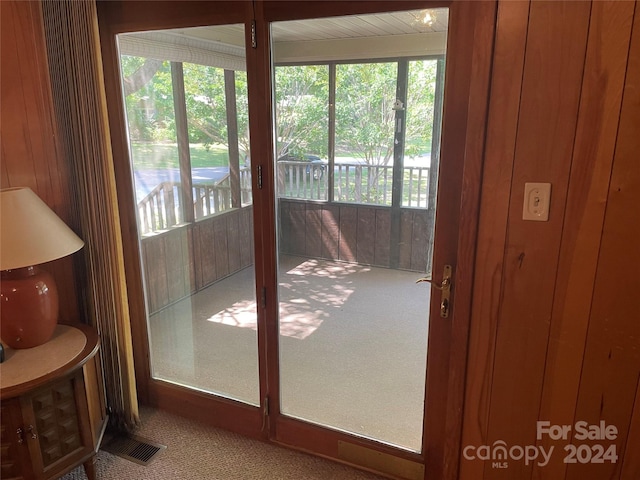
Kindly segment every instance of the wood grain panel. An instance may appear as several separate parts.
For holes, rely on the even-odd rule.
[[[635,480],[640,478],[640,457],[637,453],[640,447],[640,380],[636,392],[634,409],[629,428],[629,433],[626,440],[626,444],[624,452],[624,458],[621,460],[622,464],[622,469],[620,477],[621,480]]]
[[[253,241],[253,207],[245,207],[240,212],[240,226],[239,224],[240,231],[239,233],[241,241],[240,259],[242,268],[249,266],[253,264]]]
[[[79,223],[74,206],[76,199],[76,190],[72,184],[71,171],[57,138],[57,126],[54,119],[52,98],[40,2],[2,1],[0,5],[1,36],[0,43],[2,61],[0,93],[2,135],[0,135],[0,172],[2,188],[25,186],[30,188],[66,223],[78,233]],[[59,310],[61,323],[79,323],[84,317],[78,296],[78,279],[74,266],[83,267],[80,260],[75,264],[72,256],[44,266],[54,276],[59,292]]]
[[[3,401],[0,408],[0,474],[2,478],[11,479],[23,479],[24,471],[23,465],[31,465],[31,460],[29,454],[29,450],[24,448],[18,443],[18,439],[16,433],[19,428],[23,428],[20,398],[16,398],[7,401]]]
[[[461,174],[456,185],[460,200],[459,213],[447,235],[442,229],[443,223],[439,205],[451,202],[451,195],[445,194],[448,183],[442,169],[439,183],[446,188],[438,187],[438,212],[431,210],[426,211],[427,239],[433,238],[433,247],[428,245],[426,251],[427,272],[432,271],[440,277],[446,264],[451,260],[451,251],[442,243],[448,243],[456,237],[455,278],[455,286],[452,295],[453,306],[448,319],[439,320],[439,302],[432,302],[430,309],[430,323],[436,323],[436,327],[429,334],[429,350],[438,343],[449,342],[447,364],[446,402],[442,409],[445,418],[443,439],[444,447],[442,466],[443,478],[454,480],[459,478],[459,462],[462,452],[462,414],[464,406],[465,379],[472,308],[473,280],[475,265],[481,186],[491,86],[491,73],[497,17],[498,2],[471,2],[474,8],[466,7],[475,14],[472,42],[473,50],[467,60],[470,64],[470,83],[468,93],[464,161]],[[440,393],[431,380],[432,376],[427,369],[427,402],[431,401],[432,409]],[[445,141],[446,137],[443,131],[442,162],[448,161],[446,152],[452,152]],[[452,122],[445,115],[443,124],[451,126]],[[438,362],[438,355],[433,355],[428,362]],[[425,445],[434,445],[435,437]],[[435,237],[434,228],[438,231],[438,238]],[[431,222],[435,220],[435,228]]]
[[[306,222],[306,207],[304,203],[300,202],[295,202],[290,204],[291,229],[288,234],[290,245],[290,253],[297,255],[304,255],[305,251],[306,237],[306,230],[305,226]]]
[[[35,133],[40,128],[43,133],[52,128],[42,121],[44,112],[28,112],[25,97],[42,97],[42,86],[38,85],[37,80],[41,75],[37,68],[43,69],[37,60],[44,50],[43,40],[36,32],[37,20],[33,11],[35,7],[28,3],[14,2],[1,2],[1,51],[3,64],[0,88],[2,104],[1,116],[3,132],[1,137],[3,170],[8,175],[3,181],[3,186],[27,186],[38,193],[35,160],[30,152],[37,149],[32,144],[31,132]],[[24,52],[34,53],[36,62],[25,62]],[[42,197],[47,192],[43,189],[39,192]]]
[[[46,202],[54,205],[54,211],[63,194],[56,168],[59,164],[63,171],[67,171],[60,157],[60,151],[54,137],[56,128],[51,117],[52,103],[40,7],[38,3],[24,2],[2,2],[2,56],[3,60],[2,79],[2,101],[3,153],[7,155],[1,160],[6,163],[9,174],[9,183],[13,186],[29,186]]]
[[[201,225],[195,224],[192,228],[191,235],[191,239],[193,248],[194,264],[194,270],[193,275],[195,279],[195,285],[196,291],[203,287],[204,283],[203,272],[202,254],[201,237],[202,234],[201,229]],[[199,261],[195,262],[196,257]]]
[[[339,205],[306,203],[280,199],[280,238],[279,251],[284,253],[336,260],[374,264],[385,268],[390,268],[391,212],[387,207],[379,208],[362,205]],[[399,268],[409,270],[424,272],[429,250],[427,246],[431,240],[432,227],[429,212],[415,209],[401,209],[400,260]],[[304,238],[304,251],[300,249]]]
[[[368,207],[358,207],[357,212],[356,245],[356,261],[359,263],[369,265],[373,264],[374,260],[375,236],[376,231],[375,218],[375,209]]]
[[[413,233],[413,212],[409,210],[405,210],[400,212],[400,238],[399,261],[399,268],[407,270],[411,269],[411,252]]]
[[[374,264],[383,267],[390,267],[390,261],[391,223],[391,210],[387,209],[376,209],[375,214],[375,234],[374,257]]]
[[[166,269],[167,273],[167,295],[168,293],[167,305],[185,297],[188,293],[187,286],[184,281],[185,277],[185,270],[189,268],[189,264],[184,262],[184,255],[182,250],[183,242],[183,236],[186,235],[186,229],[177,229],[164,236]],[[156,262],[161,259],[155,259]]]
[[[227,216],[227,224],[228,232],[227,230],[228,248],[228,259],[229,271],[232,273],[237,271],[241,268],[240,259],[240,248],[239,225],[239,210],[235,210]]]
[[[136,1],[126,0],[117,2],[108,2],[112,5],[102,6],[100,10],[101,21],[122,32],[129,31],[138,31],[149,29],[150,18],[152,18],[154,29],[166,29],[183,27],[202,26],[230,23],[243,23],[246,17],[246,9],[251,8],[248,3],[232,1],[224,1],[216,2],[216,8],[212,8],[209,4],[196,0],[188,0],[177,2],[164,2],[156,4],[151,13],[148,4],[144,1]]]
[[[640,170],[639,166],[640,136],[637,131],[640,121],[640,13],[636,11],[614,159],[594,288],[590,319],[575,419],[595,424],[602,420],[617,427],[619,433],[616,441],[598,442],[608,445],[616,443],[618,452],[638,450],[639,445],[631,446],[625,444],[629,432],[640,375],[640,325],[639,319],[640,304],[638,293],[640,289],[640,222],[630,220],[640,218]],[[603,478],[617,478],[621,471],[622,462],[599,464],[569,465],[566,479]]]
[[[306,232],[305,237],[305,254],[311,257],[320,257],[322,252],[322,209],[321,205],[313,204],[307,204],[305,214],[305,228]]]
[[[532,2],[530,7],[522,90],[508,219],[508,232],[504,262],[501,310],[499,314],[493,377],[491,391],[488,444],[501,440],[508,445],[530,445],[535,443],[536,425],[540,404],[550,321],[571,157],[574,141],[590,11],[590,4],[586,2]],[[550,182],[553,186],[549,222],[526,222],[521,219],[524,182]],[[508,477],[523,479],[531,477],[531,466],[523,462],[509,462]],[[505,478],[504,471],[492,468],[491,462],[486,463],[483,478]]]
[[[356,261],[357,237],[357,207],[340,206],[340,234],[339,259],[342,260],[352,262]]]
[[[324,205],[322,209],[322,245],[321,256],[326,259],[337,260],[339,259],[339,246],[340,240],[339,215],[340,211],[339,207],[331,205]]]
[[[6,162],[4,162],[4,157],[5,159],[6,154],[4,150],[4,143],[0,141],[0,188],[4,189],[10,187],[9,180],[9,171],[8,173]]]
[[[168,304],[168,290],[166,276],[166,254],[164,245],[164,241],[162,237],[155,237],[143,243],[143,255],[146,284],[147,297],[147,307],[150,312],[155,312]]]
[[[214,246],[215,245],[214,234],[214,228],[213,223],[209,221],[200,223],[195,231],[198,232],[199,254],[199,261],[196,262],[196,267],[200,274],[201,282],[198,288],[202,288],[212,283],[216,280],[216,258]]]
[[[594,285],[608,190],[617,134],[629,47],[634,6],[633,2],[593,2],[576,138],[572,163],[550,332],[550,338],[546,359],[542,402],[539,418],[555,425],[573,425]],[[563,461],[564,455],[556,454],[545,467],[534,466],[534,478],[551,479],[564,478],[567,465]],[[540,444],[547,450],[553,445],[557,450],[562,445],[546,436]]]
[[[282,253],[292,253],[290,233],[292,228],[291,223],[291,202],[287,201],[283,199],[279,199],[278,203],[279,205],[279,216],[278,220],[279,224],[279,248]]]
[[[229,275],[228,242],[227,215],[224,214],[215,218],[213,223],[214,233],[214,243],[213,247],[214,251],[216,266],[216,281]]]
[[[413,218],[410,265],[410,269],[419,272],[425,272],[427,264],[427,255],[429,250],[428,243],[430,235],[429,234],[429,227],[427,224],[427,214],[426,210],[422,211],[417,210],[413,212]]]
[[[149,300],[149,314],[153,314],[162,308],[201,290],[215,281],[234,273],[252,264],[251,243],[245,239],[250,235],[243,230],[250,230],[251,214],[240,210],[235,210],[226,214],[202,220],[196,225],[186,225],[155,236],[144,238],[141,242],[144,260],[146,295]],[[239,239],[244,234],[244,240]]]
[[[453,480],[458,478],[458,466],[461,450],[461,437],[465,366],[467,356],[468,330],[471,315],[470,306],[472,276],[475,252],[477,219],[480,196],[480,185],[490,86],[489,81],[495,29],[497,2],[457,2],[451,5],[450,31],[445,86],[441,157],[438,186],[438,209],[435,228],[438,233],[435,239],[433,267],[434,277],[439,279],[446,263],[454,266],[454,280],[453,305],[448,319],[440,318],[439,302],[432,302],[430,307],[428,365],[438,365],[436,369],[427,368],[425,436],[424,442],[426,478],[445,478]],[[424,253],[425,262],[419,267],[425,271],[427,250],[425,244]]]
[[[185,271],[185,277],[184,279],[185,283],[188,287],[187,293],[194,294],[197,290],[197,284],[195,262],[194,226],[190,225],[187,229],[187,234],[183,238],[183,244],[182,248],[183,256],[183,262],[189,267]]]

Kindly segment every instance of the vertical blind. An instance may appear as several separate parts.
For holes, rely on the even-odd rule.
[[[77,206],[85,246],[86,264],[86,276],[85,301],[88,320],[98,331],[101,341],[106,393],[111,425],[121,429],[132,429],[139,422],[133,363],[132,344],[115,181],[108,129],[97,24],[95,0],[44,0],[42,4],[44,25],[55,114],[64,152],[74,171],[79,202]]]

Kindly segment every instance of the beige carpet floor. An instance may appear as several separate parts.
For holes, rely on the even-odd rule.
[[[147,466],[142,466],[100,450],[97,457],[97,472],[99,480],[330,480],[380,480],[384,478],[327,460],[243,437],[239,435],[210,427],[154,409],[142,408],[141,415],[143,426],[135,433],[150,440],[168,446],[165,450]],[[83,468],[79,467],[62,478],[62,480],[86,480]]]
[[[280,262],[279,287],[280,302],[280,370],[281,411],[287,415],[417,451],[421,444],[429,296],[430,290],[426,284],[415,285],[416,273],[368,266],[282,255]],[[255,405],[259,404],[255,291],[252,268],[248,268],[153,316],[150,320],[152,366],[154,377],[220,394]]]

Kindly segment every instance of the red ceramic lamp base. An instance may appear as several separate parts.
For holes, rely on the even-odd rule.
[[[21,349],[34,347],[45,343],[51,338],[57,324],[58,314],[58,294],[54,279],[50,274],[36,267],[27,267],[18,269],[2,271],[0,282],[0,336],[5,344],[14,349]]]

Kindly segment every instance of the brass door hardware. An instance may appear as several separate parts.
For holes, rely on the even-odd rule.
[[[440,308],[440,316],[443,318],[448,318],[450,307],[450,294],[452,283],[452,265],[445,265],[443,273],[442,282],[439,284],[430,278],[428,277],[424,277],[417,280],[416,283],[424,283],[422,282],[430,283],[432,287],[441,291]]]

